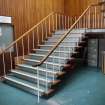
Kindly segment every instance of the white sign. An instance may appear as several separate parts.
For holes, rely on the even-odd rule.
[[[0,23],[11,23],[12,21],[11,17],[4,16],[0,16]]]

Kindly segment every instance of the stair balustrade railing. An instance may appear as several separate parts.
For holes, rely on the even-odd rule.
[[[34,49],[36,48],[36,43],[37,45],[37,46],[41,44],[46,40],[47,40],[51,33],[57,30],[68,30],[64,34],[54,45],[50,50],[48,53],[38,64],[34,65],[33,66],[37,68],[37,76],[39,79],[39,73],[38,66],[42,65],[46,61],[47,63],[47,58],[52,55],[55,55],[59,57],[59,58],[64,57],[62,58],[72,57],[69,55],[75,52],[75,48],[74,50],[68,46],[64,47],[61,45],[67,36],[70,36],[71,31],[72,31],[75,29],[82,29],[80,28],[88,29],[92,29],[105,28],[103,13],[100,12],[101,10],[102,3],[98,3],[100,4],[95,4],[88,6],[88,8],[83,12],[81,16],[73,17],[74,18],[58,13],[51,12],[53,13],[51,13],[43,19],[37,24],[30,29],[20,37],[4,49],[2,49],[2,51],[0,54],[0,62],[1,74],[2,74],[4,78],[8,72],[9,72],[16,67],[14,66],[17,65],[21,63],[23,63],[22,59],[26,58],[29,53]],[[47,76],[48,78],[48,73],[46,71],[46,93],[48,89],[48,83]],[[59,71],[60,71],[61,67],[61,63],[63,67],[63,65],[61,62],[61,60],[58,61]],[[37,80],[37,87],[39,90],[40,86],[40,82],[38,78]],[[38,90],[38,102],[40,101],[39,98],[40,94]],[[53,63],[53,72],[55,72],[55,67]],[[46,70],[48,69],[48,65],[46,62]],[[53,60],[53,62],[55,61],[55,57],[51,59]],[[53,83],[55,78],[53,73]],[[78,47],[78,42],[77,45]],[[66,49],[68,48],[69,50]],[[63,49],[65,50],[62,50]]]
[[[36,65],[32,65],[35,66],[39,66],[43,64],[48,58],[49,57],[54,54],[55,50],[56,52],[58,48],[59,49],[58,51],[58,55],[59,57],[63,56],[65,59],[68,55],[69,57],[69,59],[74,52],[75,54],[75,49],[70,50],[72,49],[70,47],[68,48],[69,50],[66,49],[66,47],[62,47],[61,45],[64,40],[69,36],[70,36],[70,33],[75,29],[83,29],[84,27],[85,31],[89,29],[101,29],[105,28],[103,13],[99,12],[101,11],[101,8],[102,4],[98,3],[100,4],[93,4],[89,6],[88,7],[82,14],[82,15],[77,18],[74,18],[74,20],[76,20],[73,25],[69,28],[67,32],[65,32],[65,33],[58,41],[50,50],[46,56]],[[81,37],[78,42],[78,43],[77,42],[75,47],[74,45],[74,48],[78,47],[78,44],[81,40]],[[62,67],[65,63],[64,61],[63,65],[61,62],[61,59],[58,64],[60,65],[62,64]],[[64,48],[63,53],[62,55],[62,52],[61,48],[62,48]],[[58,67],[60,67],[59,69],[59,73],[61,69],[61,66]],[[67,30],[65,29],[67,28],[63,27],[64,30]],[[67,26],[65,25],[67,24],[63,24],[63,26]],[[48,89],[47,87],[47,83],[46,86],[47,90]],[[66,23],[66,19],[65,18],[65,23]],[[83,33],[82,36],[83,38]],[[47,74],[46,77],[47,79]],[[54,61],[54,58],[53,59]]]

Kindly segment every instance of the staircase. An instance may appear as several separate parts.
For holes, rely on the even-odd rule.
[[[75,60],[75,54],[77,54],[76,48],[82,47],[78,45],[80,44],[78,43],[82,43],[82,40],[85,36],[82,34],[85,33],[85,29],[81,30],[75,30],[71,31],[71,32],[68,36],[62,43],[59,47],[56,48],[56,49],[47,59],[41,66],[36,67],[32,67],[32,65],[39,63],[41,59],[45,56],[46,56],[47,52],[49,52],[50,49],[57,41],[63,34],[61,34],[66,32],[64,30],[58,31],[57,31],[54,33],[53,33],[52,37],[48,38],[48,40],[44,42],[44,44],[43,45],[39,45],[39,48],[37,49],[33,49],[33,53],[31,53],[24,58],[22,62],[24,63],[20,64],[17,64],[16,68],[11,70],[11,73],[6,76],[4,82],[5,82],[12,85],[13,86],[15,86],[31,93],[37,95],[38,90],[40,95],[40,96],[45,95],[47,95],[54,91],[54,89],[50,88],[54,85],[56,85],[60,83],[61,81],[59,77],[63,76],[67,73],[66,72],[64,69],[67,65],[69,66],[68,62],[69,60],[70,64]],[[37,86],[37,79],[39,82],[39,89]],[[38,77],[37,75],[37,70],[39,73]],[[79,33],[77,32],[80,31]],[[46,75],[47,72],[47,77]]]
[[[19,88],[23,90],[38,96],[38,103],[39,101],[40,96],[47,96],[54,92],[58,86],[58,85],[62,83],[62,78],[75,68],[76,60],[79,54],[80,49],[84,47],[83,44],[86,41],[83,39],[87,38],[85,35],[87,30],[89,29],[93,29],[98,28],[100,27],[100,24],[96,25],[97,21],[103,21],[99,19],[94,17],[98,15],[97,14],[96,7],[101,5],[99,4],[95,5],[92,5],[87,8],[78,19],[72,22],[71,23],[70,18],[69,16],[65,16],[57,13],[52,13],[50,14],[42,20],[36,25],[34,26],[28,31],[15,41],[11,44],[1,53],[2,61],[0,65],[3,69],[3,82],[15,87]],[[93,15],[93,12],[91,15],[91,9],[95,10]],[[35,42],[37,38],[37,47],[35,46],[36,42]],[[105,26],[101,25],[101,27],[101,28]]]

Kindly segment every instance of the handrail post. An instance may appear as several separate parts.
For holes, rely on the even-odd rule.
[[[18,65],[19,63],[19,57],[18,59],[19,55],[18,50],[18,46],[16,42],[16,61]]]
[[[68,18],[68,30],[70,26],[69,22],[70,24],[69,15]]]
[[[37,43],[39,46],[39,28],[38,26],[36,30],[37,39]]]
[[[48,90],[48,77],[47,68],[48,68],[47,61],[45,65],[46,65],[46,94]]]
[[[96,22],[97,16],[96,17],[97,13],[96,15],[97,11],[97,10],[96,6],[94,7],[95,11],[95,29],[97,25],[97,20]]]
[[[30,38],[28,34],[28,55],[30,52]]]
[[[52,26],[53,24],[52,28],[53,26],[53,32],[55,29],[54,24],[55,26],[54,19],[54,13],[52,16]]]
[[[57,22],[58,16],[56,12],[55,16],[56,20],[55,18],[56,24],[56,31],[57,29],[58,25],[57,27],[58,20]]]
[[[66,16],[64,16],[65,24],[65,29],[66,31],[66,26],[67,22],[66,24],[67,20],[66,22]]]
[[[37,92],[38,100],[38,104],[40,102],[40,98],[39,89],[40,88],[39,85],[40,87],[39,82],[39,78],[38,80],[39,76],[39,72],[38,67],[37,65],[37,86],[38,94]]]
[[[51,25],[50,27],[51,23],[51,19],[50,21],[51,18],[49,16],[49,35],[51,31]]]
[[[24,51],[24,41],[22,37],[22,46],[23,58],[24,60],[24,54],[25,56]]]
[[[48,34],[47,31],[47,24],[45,20],[45,30],[46,32],[45,33],[46,35],[44,39],[47,39]]]
[[[64,29],[64,18],[62,14],[62,29]]]
[[[42,32],[41,35],[42,35],[41,37],[41,41],[43,44],[44,35],[44,31],[43,27],[44,29],[43,24],[45,23],[42,23],[41,26],[42,31],[40,32]]]
[[[91,9],[90,7],[88,14],[89,12],[88,19],[88,28],[91,28]]]
[[[6,76],[6,69],[5,58],[5,53],[2,54],[3,60],[3,66],[4,76]]]
[[[9,52],[10,59],[10,63],[11,67],[10,65],[12,71],[13,60],[12,59],[12,52],[10,47]]]
[[[61,16],[60,18],[61,15],[59,13],[59,29],[61,29]]]
[[[35,35],[33,30],[32,34],[33,38],[32,36],[33,40],[33,45],[32,45],[34,50],[35,46]]]

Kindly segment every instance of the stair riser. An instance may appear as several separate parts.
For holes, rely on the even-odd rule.
[[[17,69],[27,72],[37,74],[37,68],[36,70],[30,69],[23,67],[16,67]],[[44,71],[39,71],[39,75],[46,76],[46,72]],[[47,73],[47,74],[49,78],[52,77],[53,77],[53,73]],[[55,77],[54,75],[55,79],[57,78],[56,74]]]
[[[17,88],[21,89],[34,95],[38,95],[38,91],[32,89],[24,86],[16,83],[12,81],[8,80],[5,80],[5,84],[6,83]],[[39,92],[39,95],[42,96],[44,94],[41,92]]]
[[[12,73],[15,77],[28,81],[36,84],[38,82],[37,79],[35,79],[28,77],[24,75],[21,75],[16,73]],[[39,84],[45,87],[46,87],[46,83],[47,83],[47,85],[50,89],[51,87],[51,83],[45,82],[46,81],[39,80]],[[52,80],[53,80],[53,79],[52,78]]]

